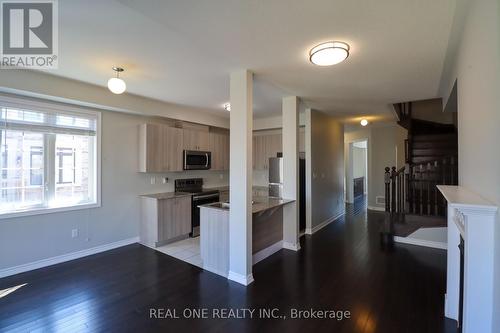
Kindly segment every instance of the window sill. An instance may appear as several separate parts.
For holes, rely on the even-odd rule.
[[[56,213],[70,211],[81,210],[93,208],[98,208],[102,205],[98,202],[99,203],[91,203],[79,204],[71,206],[67,206],[46,208],[38,208],[25,210],[21,210],[7,213],[0,213],[0,220],[5,219],[30,216]]]

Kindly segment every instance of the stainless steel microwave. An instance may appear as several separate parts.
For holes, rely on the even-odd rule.
[[[183,157],[183,170],[207,170],[211,168],[211,152],[204,151],[200,151],[184,150]]]

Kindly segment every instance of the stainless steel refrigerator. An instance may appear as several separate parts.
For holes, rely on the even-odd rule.
[[[269,196],[272,197],[283,198],[283,158],[281,157],[281,153],[277,153],[279,157],[275,157],[269,158]],[[299,207],[300,229],[301,230],[305,229],[305,160],[302,153],[299,156]]]

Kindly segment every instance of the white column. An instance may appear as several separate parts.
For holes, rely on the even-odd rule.
[[[252,159],[253,103],[252,97],[253,91],[253,74],[247,70],[232,73],[230,77],[230,101],[231,105],[230,118],[230,217],[229,240],[229,268],[228,279],[246,285],[253,283],[252,266]]]
[[[299,116],[298,108],[299,100],[296,96],[283,97],[282,103],[283,145],[283,198],[295,200],[294,202],[284,206],[283,217],[283,247],[289,249],[296,251],[300,249],[299,236],[299,199],[298,148],[298,138]]]

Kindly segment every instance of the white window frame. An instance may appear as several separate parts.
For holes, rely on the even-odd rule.
[[[20,109],[47,111],[58,111],[72,113],[86,114],[95,116],[97,120],[96,125],[96,173],[96,190],[95,197],[96,199],[94,203],[85,203],[62,207],[37,207],[5,213],[0,213],[0,220],[5,219],[63,212],[88,209],[101,207],[101,140],[102,136],[101,127],[101,120],[102,116],[100,111],[88,108],[54,102],[36,100],[28,97],[15,97],[0,95],[0,106],[5,107],[5,106]]]

